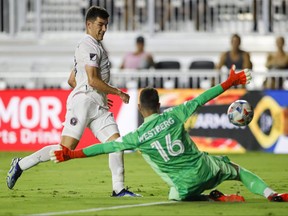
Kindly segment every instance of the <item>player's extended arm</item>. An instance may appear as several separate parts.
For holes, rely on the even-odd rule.
[[[117,142],[116,140],[110,142],[99,144],[95,144],[87,147],[83,149],[75,150],[71,150],[66,147],[62,145],[60,150],[52,150],[50,153],[50,159],[56,163],[63,162],[71,159],[88,157],[95,156],[102,154],[106,154],[114,152],[123,151],[121,150],[129,149],[129,147],[130,146],[121,144],[121,142]]]
[[[211,88],[207,90],[195,98],[184,103],[174,108],[172,112],[174,112],[177,117],[182,121],[184,122],[200,107],[204,105],[204,104],[218,96],[231,87],[235,85],[240,85],[247,84],[250,82],[251,78],[251,74],[248,69],[245,69],[241,71],[237,72],[235,72],[235,65],[233,65],[230,70],[230,72],[229,76],[226,81]]]
[[[111,94],[118,95],[124,103],[129,103],[130,96],[119,89],[109,85],[110,84],[105,83],[101,78],[98,70],[99,70],[98,68],[87,65],[85,67],[87,73],[88,79],[88,84],[95,89],[106,94]]]
[[[249,70],[250,69],[245,69],[238,72],[235,72],[236,67],[234,66],[236,65],[232,65],[231,69],[230,70],[229,76],[226,81],[224,81],[221,85],[224,91],[233,86],[241,85],[245,84],[249,84],[252,78],[251,73]]]
[[[198,106],[202,106],[203,105],[212,99],[216,97],[228,89],[233,86],[248,84],[252,78],[249,69],[245,69],[241,71],[237,72],[235,72],[235,65],[232,65],[231,69],[230,70],[229,76],[226,81],[222,82],[222,83],[215,86],[206,91],[200,95],[195,99],[194,100],[198,101]]]

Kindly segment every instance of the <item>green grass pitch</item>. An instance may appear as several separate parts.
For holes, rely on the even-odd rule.
[[[16,153],[0,152],[0,173],[1,177],[0,190],[0,215],[26,215],[37,214],[64,215],[65,211],[70,211],[69,215],[167,215],[175,216],[182,215],[217,215],[221,216],[226,215],[265,215],[269,216],[280,215],[288,215],[288,203],[272,203],[260,196],[250,193],[241,183],[234,181],[225,182],[216,188],[225,193],[236,193],[238,190],[246,199],[246,203],[191,202],[178,202],[166,203],[167,199],[168,187],[154,172],[145,162],[139,153],[125,154],[126,184],[131,190],[142,194],[143,198],[114,198],[110,197],[111,191],[111,179],[108,164],[107,155],[84,159],[79,159],[59,164],[55,164],[51,162],[43,163],[23,173],[13,190],[9,190],[6,186],[5,178],[10,165],[11,157],[28,155],[28,153]],[[263,153],[248,153],[246,154],[235,154],[229,155],[231,160],[254,172],[263,178],[271,187],[280,192],[288,192],[288,156]],[[149,205],[156,202],[166,202],[161,205]],[[83,213],[77,210],[91,210]],[[138,205],[148,203],[148,206],[140,206]],[[118,206],[124,207],[119,209],[112,209]]]

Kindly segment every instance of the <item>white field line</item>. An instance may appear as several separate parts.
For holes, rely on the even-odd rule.
[[[149,203],[138,204],[124,205],[107,207],[103,207],[87,209],[77,210],[64,211],[54,212],[41,213],[37,214],[32,214],[26,216],[47,216],[62,215],[82,213],[95,212],[107,210],[123,209],[127,208],[142,207],[148,206],[161,205],[177,203],[177,201],[165,201],[161,202],[157,202]]]

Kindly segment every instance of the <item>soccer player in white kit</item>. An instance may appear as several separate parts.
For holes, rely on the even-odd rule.
[[[111,94],[118,95],[124,103],[129,103],[129,95],[114,87],[108,84],[110,77],[110,64],[107,53],[103,47],[101,42],[107,29],[109,14],[104,8],[93,6],[88,9],[86,16],[86,34],[76,48],[74,59],[75,64],[68,81],[69,85],[74,88],[67,100],[67,108],[61,140],[61,144],[70,149],[75,149],[86,127],[90,128],[94,135],[102,142],[112,141],[120,137],[119,130],[112,113],[108,111],[108,107],[107,94]],[[28,169],[36,165],[41,162],[45,162],[50,160],[49,152],[60,148],[59,144],[47,146],[28,156],[23,158],[14,158],[6,179],[8,188],[12,189],[23,171]],[[112,183],[113,189],[112,196],[141,196],[124,188],[124,175],[123,152],[119,153],[113,153],[109,155],[109,165],[112,175]]]

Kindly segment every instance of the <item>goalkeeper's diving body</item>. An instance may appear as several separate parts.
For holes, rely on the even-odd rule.
[[[140,94],[140,104],[137,106],[144,119],[144,123],[135,131],[108,143],[92,145],[83,149],[73,151],[63,146],[61,150],[50,151],[51,159],[57,162],[65,161],[70,159],[97,156],[97,155],[131,149],[139,150],[147,162],[162,179],[170,186],[169,199],[173,200],[194,201],[192,200],[235,202],[243,202],[244,198],[238,194],[226,195],[217,190],[213,190],[207,195],[201,194],[206,190],[213,189],[222,182],[228,180],[236,180],[240,181],[253,193],[261,195],[272,201],[277,201],[288,202],[288,193],[278,194],[272,189],[260,178],[256,175],[242,167],[231,162],[227,156],[212,156],[205,152],[199,151],[197,147],[185,130],[184,123],[196,110],[207,102],[221,94],[226,90],[235,85],[246,84],[251,80],[251,75],[248,69],[239,72],[235,72],[235,66],[232,66],[228,79],[222,83],[215,86],[209,89],[197,97],[182,104],[168,109],[161,114],[158,91],[153,88],[144,88]]]

